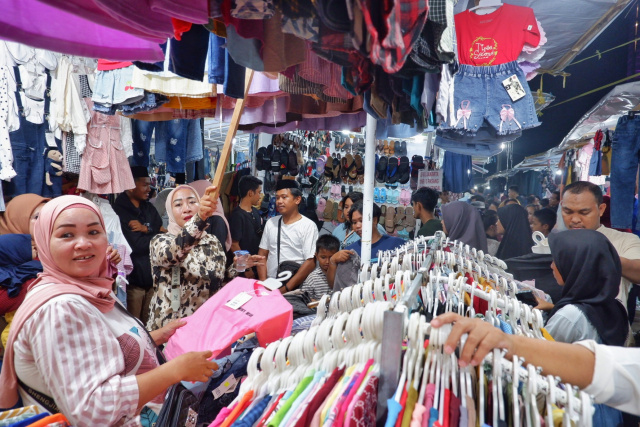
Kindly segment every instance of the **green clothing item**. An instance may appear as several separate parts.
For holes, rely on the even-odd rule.
[[[268,427],[276,427],[280,425],[287,413],[291,408],[295,401],[305,389],[312,381],[315,375],[311,375],[304,378],[298,385],[290,397],[275,415],[273,419],[269,422]]]
[[[422,225],[422,226],[418,232],[418,236],[434,236],[436,231],[442,231],[442,221],[435,219],[431,219]]]

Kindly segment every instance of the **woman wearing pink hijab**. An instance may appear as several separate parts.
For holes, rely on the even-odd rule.
[[[218,239],[206,231],[209,217],[213,215],[217,208],[217,201],[210,195],[215,192],[215,187],[208,187],[203,197],[199,197],[198,193],[192,186],[180,185],[169,194],[166,201],[166,210],[169,218],[168,233],[156,235],[151,242],[150,252],[152,271],[154,282],[154,294],[151,301],[147,329],[154,330],[161,328],[171,321],[193,314],[210,296],[214,294],[225,284],[225,280],[236,276],[236,270],[233,264],[226,269],[226,257],[224,248]]]
[[[151,418],[160,411],[166,388],[180,381],[205,381],[218,366],[208,360],[212,352],[193,352],[159,366],[154,345],[148,338],[143,326],[120,305],[112,291],[114,279],[110,277],[107,256],[108,242],[103,219],[98,208],[92,202],[77,196],[62,196],[51,201],[44,206],[34,227],[34,238],[44,270],[31,286],[24,302],[16,313],[9,337],[0,378],[0,407],[6,408],[15,405],[20,395],[24,404],[45,407],[33,396],[39,394],[58,408],[73,425],[140,425],[141,418]],[[156,345],[165,343],[182,322],[175,322],[150,334]]]

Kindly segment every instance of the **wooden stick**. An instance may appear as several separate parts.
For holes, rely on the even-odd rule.
[[[250,86],[252,81],[254,70],[246,68],[244,97],[241,99],[237,99],[232,117],[221,155],[217,166],[215,175],[212,181],[212,185],[217,187],[218,194],[219,194],[226,167],[230,156],[233,144],[233,140],[237,132],[241,116],[247,99]],[[215,195],[214,200],[217,200],[217,195]]]

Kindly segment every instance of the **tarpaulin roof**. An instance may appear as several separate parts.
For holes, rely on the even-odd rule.
[[[640,104],[640,82],[633,82],[616,86],[584,115],[566,136],[555,150],[563,151],[584,140],[592,138],[596,131],[600,129],[607,129],[614,130],[619,117],[624,114],[633,109]]]

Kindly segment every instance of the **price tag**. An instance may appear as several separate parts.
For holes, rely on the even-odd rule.
[[[232,373],[222,384],[212,391],[213,396],[216,400],[225,393],[234,391],[238,381]]]
[[[271,278],[267,278],[267,279],[259,283],[261,284],[266,288],[272,291],[274,291],[282,287],[283,283],[275,279]]]
[[[516,101],[524,97],[526,94],[525,90],[515,74],[502,81],[502,83],[507,91],[512,101]]]
[[[242,292],[237,295],[231,300],[225,304],[226,306],[235,310],[239,309],[240,307],[246,303],[251,299],[252,299],[252,296],[245,292]]]

